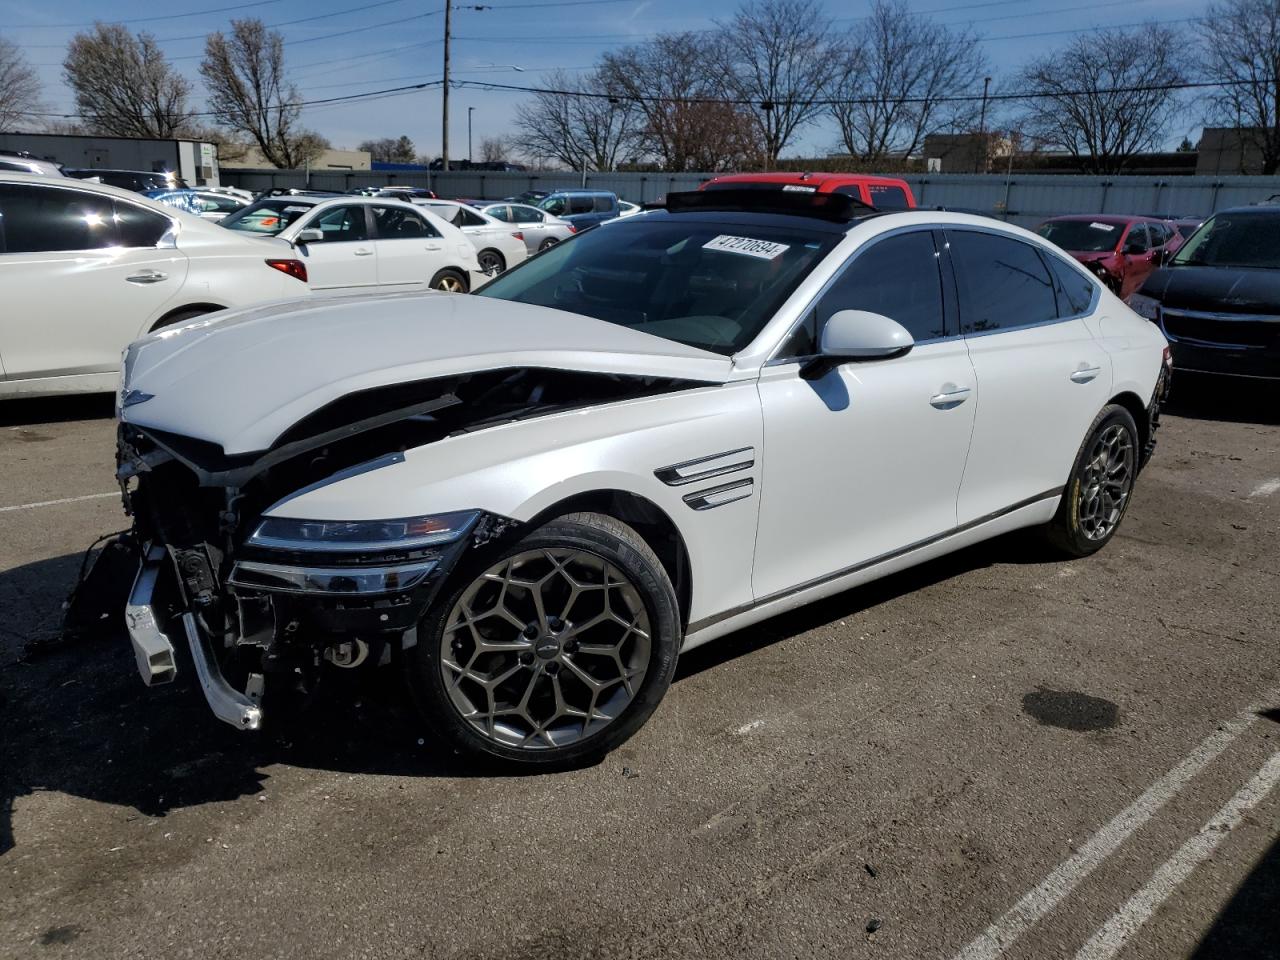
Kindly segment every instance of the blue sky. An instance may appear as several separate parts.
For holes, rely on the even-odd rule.
[[[153,33],[176,67],[193,81],[198,106],[204,101],[197,71],[205,33],[226,27],[231,17],[256,16],[279,27],[286,39],[286,59],[305,99],[318,99],[438,79],[441,73],[443,4],[440,0],[233,0],[177,0],[161,5],[151,0],[118,0],[110,6],[110,18]],[[558,67],[576,72],[588,68],[601,52],[660,32],[704,29],[733,14],[737,0],[609,0],[549,7],[550,0],[494,0],[495,9],[454,9],[453,71],[455,78],[536,85],[546,72]],[[1125,4],[1087,3],[1082,0],[909,0],[913,10],[944,24],[974,27],[998,77],[1086,30],[1149,20],[1173,24],[1203,13],[1204,0],[1126,0]],[[70,36],[104,14],[101,2],[66,0],[42,4],[29,0],[0,0],[0,33],[21,46],[42,77],[45,103],[55,112],[72,111],[72,96],[61,80],[60,63]],[[306,108],[305,122],[341,148],[371,137],[409,135],[423,152],[437,153],[440,145],[440,91],[431,90],[377,100]],[[467,107],[472,107],[475,149],[483,137],[508,134],[522,95],[463,89],[451,94],[451,156],[465,155],[467,140]],[[869,7],[869,0],[824,3],[834,29],[854,29]],[[787,154],[812,154],[833,146],[834,132],[814,126]],[[1200,125],[1189,116],[1170,136],[1175,144],[1185,132],[1195,139]]]

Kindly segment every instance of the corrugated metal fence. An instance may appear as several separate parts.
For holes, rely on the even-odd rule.
[[[1046,217],[1065,213],[1104,213],[1202,217],[1219,209],[1265,200],[1280,193],[1280,176],[1192,177],[1025,175],[1015,173],[1010,177],[998,175],[939,174],[905,175],[921,206],[967,210],[1000,217],[1028,226]],[[581,172],[491,173],[482,172],[412,173],[321,171],[266,171],[222,169],[222,182],[258,191],[273,187],[305,187],[343,192],[357,187],[393,184],[426,187],[437,191],[441,196],[500,199],[529,190],[550,190],[583,186]],[[585,177],[588,188],[610,190],[635,203],[649,202],[671,191],[695,189],[714,174],[700,173],[590,173]]]

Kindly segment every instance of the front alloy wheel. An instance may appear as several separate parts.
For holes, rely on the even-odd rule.
[[[679,622],[674,592],[661,563],[635,531],[609,516],[577,513],[553,521],[456,578],[453,591],[427,617],[409,659],[410,679],[429,723],[443,737],[468,754],[539,766],[571,763],[602,754],[630,736],[651,714],[671,681],[678,650]]]

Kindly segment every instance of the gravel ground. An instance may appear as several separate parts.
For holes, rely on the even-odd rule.
[[[475,775],[422,739],[395,678],[381,675],[332,693],[300,727],[273,739],[237,734],[210,716],[187,669],[171,688],[141,686],[126,640],[105,636],[70,646],[55,644],[60,608],[88,542],[125,524],[111,481],[113,442],[109,400],[13,401],[0,409],[0,957],[588,958],[967,957],[1280,958],[1280,741],[1280,393],[1184,379],[1120,535],[1097,557],[1049,562],[1021,536],[991,542],[749,629],[688,655],[660,711],[634,739],[593,769],[517,779]]]

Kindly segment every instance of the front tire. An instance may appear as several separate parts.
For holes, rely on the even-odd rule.
[[[659,559],[632,528],[605,514],[581,513],[560,517],[456,572],[420,625],[417,644],[407,652],[406,669],[414,697],[433,732],[467,757],[525,769],[557,769],[594,761],[626,740],[652,715],[674,676],[681,635],[676,595]]]
[[[1055,549],[1070,556],[1081,557],[1097,552],[1115,535],[1130,502],[1139,462],[1138,430],[1132,416],[1125,408],[1113,404],[1105,407],[1094,420],[1078,453],[1056,515],[1046,528],[1046,538]]]

